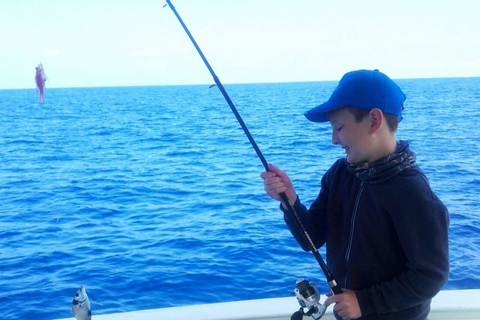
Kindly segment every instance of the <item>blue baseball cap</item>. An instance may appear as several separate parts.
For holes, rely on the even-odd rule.
[[[398,85],[387,76],[378,70],[357,70],[346,73],[342,78],[334,91],[328,101],[316,107],[311,109],[304,114],[307,119],[314,122],[324,122],[328,121],[326,116],[327,112],[343,107],[348,106],[369,110],[377,108],[386,113],[395,115],[402,119],[403,104],[406,99],[406,95],[401,90]]]

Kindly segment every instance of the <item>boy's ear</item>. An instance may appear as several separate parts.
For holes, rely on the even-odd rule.
[[[383,113],[380,109],[376,108],[373,109],[369,111],[369,117],[371,125],[370,129],[370,133],[373,134],[379,131],[381,127],[384,120]]]

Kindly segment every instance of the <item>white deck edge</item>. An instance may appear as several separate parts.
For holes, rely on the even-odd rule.
[[[94,308],[92,311],[92,320],[157,320],[161,319],[190,320],[290,320],[292,313],[298,310],[299,306],[295,297],[286,297],[284,298],[278,298],[251,300],[247,300],[232,302],[205,304],[155,309],[127,312],[100,315],[96,315]],[[480,320],[480,289],[471,289],[467,290],[445,290],[440,292],[432,301],[432,308],[427,320],[434,320],[475,319]],[[334,319],[332,312],[332,306],[330,306],[322,319],[329,320]],[[60,320],[76,320],[73,318],[57,319]],[[313,319],[308,316],[303,319]]]

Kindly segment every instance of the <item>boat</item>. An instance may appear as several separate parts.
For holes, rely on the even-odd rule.
[[[288,297],[239,301],[163,308],[98,315],[93,312],[92,319],[99,320],[187,320],[290,320],[292,314],[300,308],[296,296]],[[464,290],[442,290],[432,299],[431,310],[427,320],[438,320],[473,319],[480,320],[480,289],[468,289]],[[328,320],[334,320],[332,305],[327,310],[325,314],[321,319]],[[74,317],[56,320],[75,320]],[[303,320],[313,318],[304,316]]]

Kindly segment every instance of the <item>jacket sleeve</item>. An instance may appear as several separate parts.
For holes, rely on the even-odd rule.
[[[321,183],[321,189],[318,196],[312,204],[309,210],[303,205],[298,197],[296,201],[292,206],[302,225],[300,229],[295,221],[295,217],[280,205],[281,210],[284,212],[284,219],[290,231],[303,250],[308,251],[312,251],[304,235],[304,231],[306,231],[316,248],[319,248],[325,244],[326,238],[325,228],[326,224],[325,219],[329,190],[329,186],[338,162],[336,162],[325,174],[322,178]]]

